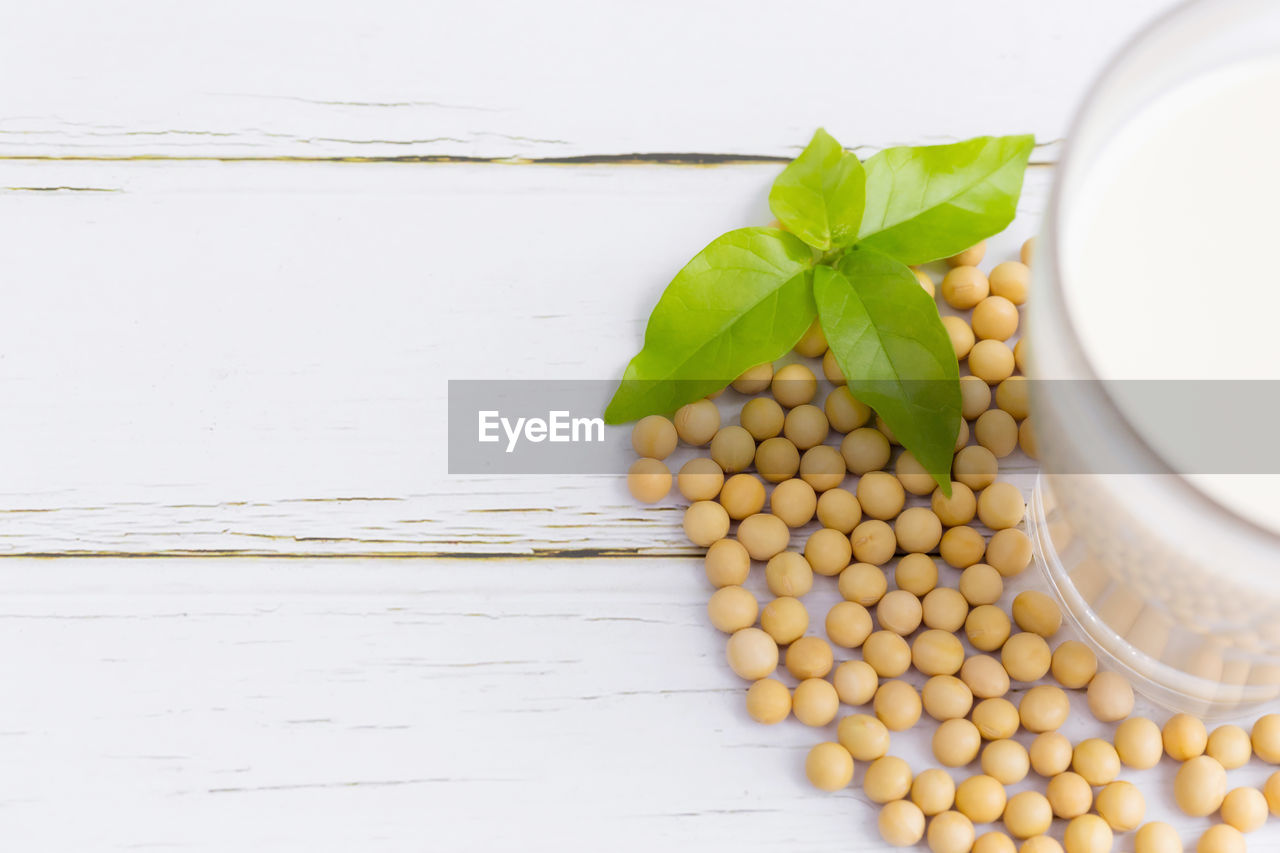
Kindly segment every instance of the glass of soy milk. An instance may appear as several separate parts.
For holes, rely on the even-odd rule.
[[[1034,292],[1028,326],[1034,422],[1043,467],[1030,512],[1038,556],[1067,613],[1110,666],[1125,673],[1140,692],[1168,707],[1212,716],[1280,697],[1280,264],[1280,4],[1277,0],[1201,0],[1181,6],[1147,30],[1114,61],[1085,102],[1067,143],[1032,264]]]

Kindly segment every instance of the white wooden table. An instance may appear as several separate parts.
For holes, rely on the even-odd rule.
[[[0,443],[0,684],[0,843],[17,850],[875,850],[872,810],[857,790],[821,796],[802,780],[802,755],[819,734],[796,723],[765,730],[744,717],[741,686],[721,662],[722,639],[705,623],[702,567],[680,535],[675,503],[639,509],[616,477],[460,478],[445,473],[445,382],[452,378],[609,378],[635,351],[649,306],[675,269],[721,230],[769,218],[763,199],[772,176],[820,124],[857,149],[1029,130],[1040,138],[1017,223],[992,248],[1007,255],[1035,226],[1070,112],[1107,55],[1168,0],[1055,6],[999,0],[964,3],[630,4],[235,2],[198,5],[135,0],[118,4],[29,4],[10,10],[0,44],[6,72],[0,85],[0,386],[6,442]],[[1169,815],[1168,768],[1148,774],[1152,816]],[[924,765],[926,737],[896,739],[895,751]],[[1250,846],[1278,846],[1279,833],[1264,830]],[[1206,823],[1181,819],[1189,842]]]

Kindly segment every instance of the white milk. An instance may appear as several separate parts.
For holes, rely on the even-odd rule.
[[[1105,379],[1280,379],[1280,278],[1275,271],[1280,242],[1280,59],[1242,63],[1201,77],[1169,92],[1135,115],[1090,167],[1063,228],[1060,254],[1064,295],[1072,323],[1095,373]],[[1189,478],[1204,492],[1241,516],[1280,533],[1280,475],[1201,475]],[[1140,410],[1125,410],[1125,415],[1151,446],[1177,469],[1176,451],[1161,444],[1161,424]],[[1230,415],[1206,419],[1205,433],[1221,430],[1220,440],[1230,441]]]

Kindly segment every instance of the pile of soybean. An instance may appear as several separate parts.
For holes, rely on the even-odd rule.
[[[1101,670],[1089,646],[1070,640],[1050,645],[1063,620],[1055,601],[1037,590],[1021,591],[1007,612],[999,606],[1005,582],[1029,566],[1033,546],[1022,528],[1026,506],[1019,488],[998,479],[1000,460],[1019,448],[1036,457],[1024,370],[1025,338],[1011,346],[1027,296],[1033,240],[1026,241],[1020,259],[980,270],[985,244],[952,258],[936,292],[953,310],[942,317],[961,365],[964,419],[956,446],[949,499],[871,410],[851,394],[816,322],[794,349],[802,359],[818,359],[832,390],[819,402],[817,375],[805,362],[756,366],[731,383],[734,390],[749,396],[735,424],[723,424],[717,404],[709,398],[681,407],[672,420],[656,415],[637,422],[631,438],[640,457],[627,475],[630,492],[642,502],[659,502],[673,486],[666,460],[680,442],[710,451],[683,464],[673,481],[687,501],[683,527],[691,543],[706,548],[705,573],[715,590],[707,605],[711,623],[727,635],[727,665],[746,682],[746,711],[757,722],[773,726],[793,716],[805,726],[834,728],[835,739],[813,745],[803,767],[812,785],[826,792],[851,786],[857,762],[864,762],[862,794],[880,807],[878,831],[894,847],[926,842],[936,853],[1106,853],[1128,831],[1134,853],[1178,853],[1184,846],[1168,823],[1143,821],[1147,805],[1139,787],[1118,777],[1122,768],[1149,769],[1166,754],[1180,763],[1173,794],[1179,809],[1192,816],[1221,816],[1196,842],[1198,853],[1237,853],[1270,812],[1280,816],[1280,770],[1259,788],[1227,786],[1227,771],[1257,758],[1280,764],[1280,713],[1259,718],[1250,733],[1228,724],[1208,732],[1203,721],[1178,713],[1163,725],[1132,715],[1135,694],[1122,675]],[[917,773],[890,749],[893,733],[911,730],[924,713],[939,721],[931,740],[937,766]],[[1111,740],[1091,737],[1074,744],[1059,731],[1071,712],[1067,691],[1086,691],[1088,708],[1099,721],[1116,724]],[[822,617],[819,636],[803,600],[820,578],[834,578],[841,599]],[[743,586],[754,564],[762,564],[771,599],[763,605]],[[1046,780],[1041,790],[1005,791],[1033,772]],[[816,517],[820,525],[801,544],[792,537]],[[965,771],[977,761],[978,769],[957,783],[943,767]],[[935,296],[933,277],[916,269],[922,287]],[[903,676],[913,669],[926,679],[920,689]],[[1049,834],[1055,818],[1065,823],[1060,840]],[[775,677],[780,662],[796,686]],[[1026,747],[1015,738],[1021,730],[1035,736]],[[863,710],[839,718],[842,705]]]

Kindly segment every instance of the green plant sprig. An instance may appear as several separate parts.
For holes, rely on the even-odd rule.
[[[949,496],[952,453],[962,419],[958,364],[937,308],[907,266],[952,256],[1004,229],[1014,217],[1027,161],[1034,143],[1032,136],[981,137],[949,145],[889,148],[861,161],[820,128],[804,151],[778,174],[769,194],[769,207],[784,228],[747,227],[719,236],[693,258],[668,285],[649,318],[642,350],[632,359],[604,416],[609,423],[629,422],[654,413],[669,414],[682,405],[719,390],[750,367],[782,357],[797,343],[816,317],[853,395],[877,411],[902,445],[913,454]]]

